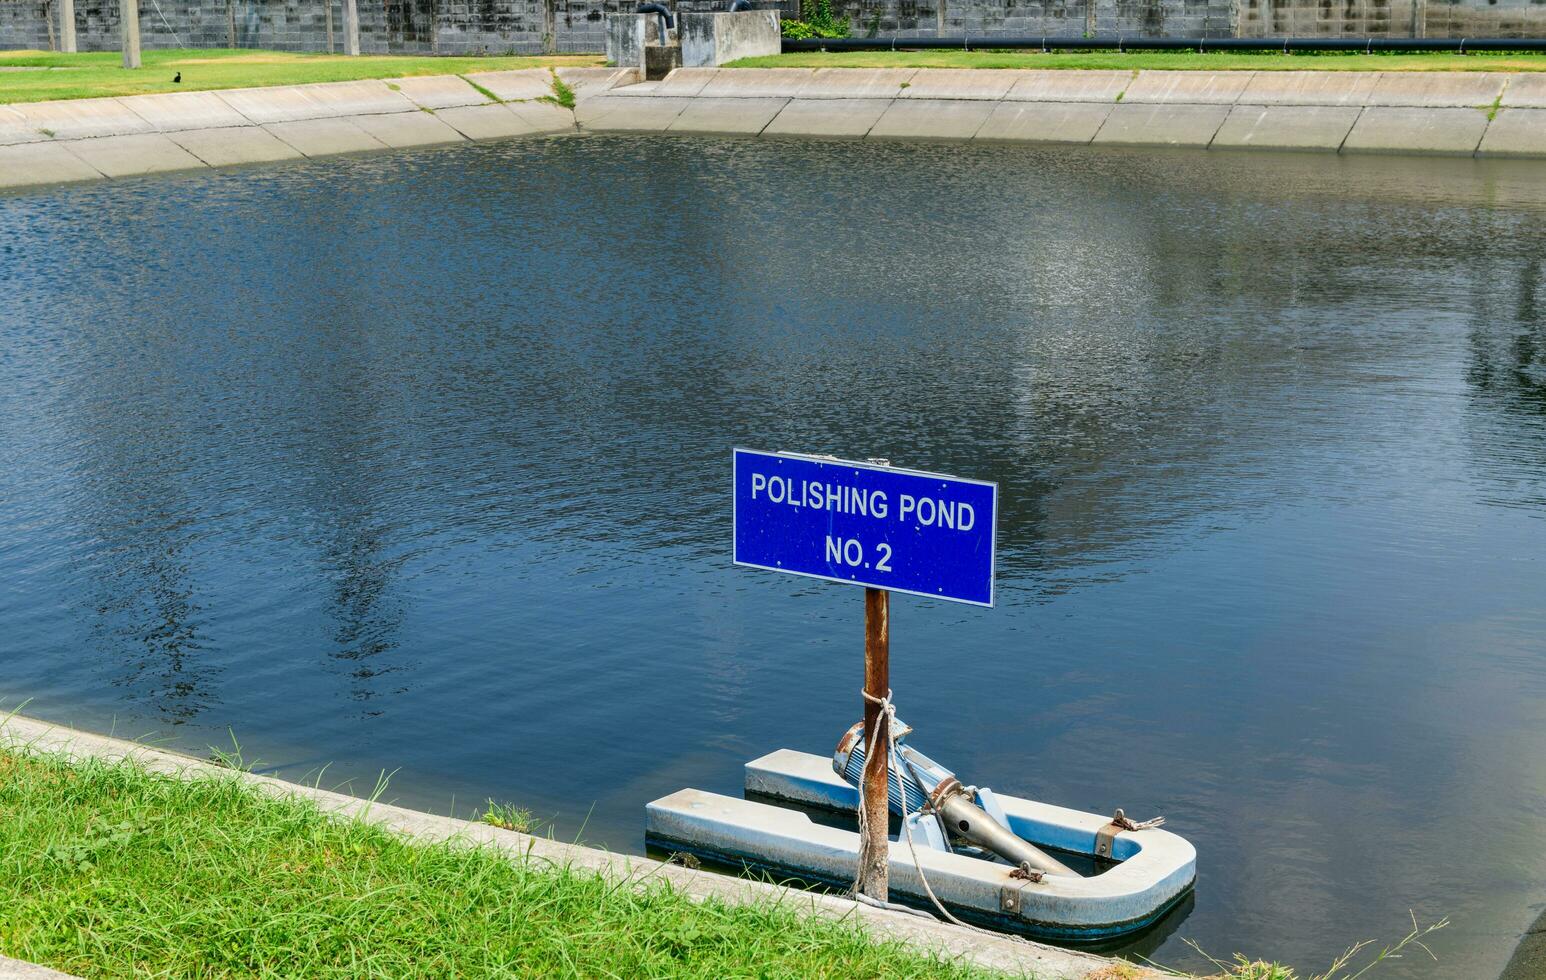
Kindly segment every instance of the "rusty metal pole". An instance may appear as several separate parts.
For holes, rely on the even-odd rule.
[[[888,901],[889,824],[888,775],[889,753],[889,721],[879,704],[866,697],[864,701],[863,736],[867,751],[873,737],[874,750],[866,755],[863,777],[864,809],[859,816],[860,836],[858,887],[862,894],[881,901]],[[865,693],[878,700],[889,695],[889,591],[866,587],[865,595]]]

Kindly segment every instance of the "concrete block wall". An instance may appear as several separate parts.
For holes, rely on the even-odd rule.
[[[1438,38],[1475,37],[1546,37],[1546,0],[1239,0],[1240,37],[1286,36],[1429,37]]]
[[[834,11],[850,21],[854,34],[892,37],[1043,35],[1068,38],[1090,34],[1205,38],[1235,36],[1546,37],[1546,0],[832,0]],[[363,53],[474,54],[604,52],[607,14],[633,12],[635,0],[359,0]],[[296,51],[329,51],[329,18],[332,24],[332,50],[342,50],[340,0],[159,0],[140,4],[143,42],[147,48],[225,46]],[[0,48],[49,49],[57,32],[57,0],[0,0]],[[75,0],[80,50],[115,50],[118,46],[118,0]],[[671,4],[679,13],[724,10],[728,0],[684,0]],[[759,0],[757,7],[777,7],[787,16],[798,16],[801,0]]]
[[[605,15],[633,11],[637,0],[358,0],[362,53],[392,53],[462,55],[528,53],[601,53],[606,47]],[[342,3],[338,0],[148,0],[141,0],[142,42],[146,48],[227,47],[298,51],[342,51]],[[50,19],[57,35],[57,0],[0,0],[0,49],[51,49]],[[81,51],[118,49],[118,0],[76,0],[78,42]],[[684,12],[723,10],[729,0],[686,0],[671,5]],[[798,0],[758,3],[761,7],[795,10]]]
[[[1169,37],[1225,37],[1234,35],[1235,5],[1228,0],[1116,0],[1109,3],[1097,2],[1096,34]]]
[[[45,0],[0,0],[0,49],[50,50],[56,43],[49,30],[49,20],[53,5]],[[57,19],[53,30],[57,32]]]
[[[362,53],[396,53],[457,55],[559,52],[600,52],[604,47],[604,14],[634,7],[625,0],[358,0]],[[342,6],[339,0],[158,0],[159,4],[141,2],[140,21],[145,48],[196,47],[258,48],[287,51],[328,51],[331,19],[331,50],[342,51]],[[57,35],[57,7],[53,0],[0,0],[0,49],[50,49],[49,18]],[[118,46],[118,0],[75,0],[79,50],[116,50]]]
[[[833,0],[834,11],[848,20],[855,35],[911,37],[956,36],[1028,36],[1071,37],[1101,35],[1210,38],[1240,36],[1546,37],[1546,0]]]

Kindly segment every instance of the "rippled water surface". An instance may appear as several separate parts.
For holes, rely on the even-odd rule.
[[[237,736],[245,753],[296,777],[323,766],[363,787],[385,768],[400,801],[462,812],[490,797],[526,804],[564,835],[639,851],[645,802],[685,786],[739,794],[742,763],[779,746],[825,753],[860,710],[862,593],[732,566],[729,559],[731,445],[871,456],[1000,482],[999,606],[991,611],[899,597],[893,605],[893,682],[916,743],[973,782],[1084,809],[1163,815],[1200,850],[1196,904],[1138,945],[1166,964],[1205,966],[1181,940],[1320,969],[1345,945],[1448,914],[1437,966],[1408,960],[1386,976],[1491,977],[1546,898],[1546,267],[1546,170],[1486,163],[871,144],[591,138],[507,143],[0,196],[0,697],[36,715],[130,735],[157,733],[194,752]]]

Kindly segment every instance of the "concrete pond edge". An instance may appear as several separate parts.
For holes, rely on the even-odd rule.
[[[625,69],[561,67],[431,76],[9,104],[0,105],[0,190],[265,163],[341,154],[575,132],[574,112],[555,101],[555,76],[580,99],[636,79],[639,73]]]
[[[1252,149],[1472,157],[1546,158],[1546,73],[1417,72],[996,69],[682,68],[661,80],[612,89],[576,107],[581,130],[750,135],[777,135],[1247,150]]]
[[[588,132],[820,137],[1223,149],[1546,159],[1546,73],[986,69],[682,68],[658,82],[640,82],[637,69],[562,67],[553,71],[576,95],[574,110],[552,103],[554,73],[541,69],[0,105],[0,190],[429,145]]]
[[[185,779],[234,778],[270,795],[307,800],[339,819],[357,819],[422,842],[447,842],[494,848],[514,860],[536,860],[596,873],[616,882],[632,882],[641,888],[662,880],[696,900],[716,899],[737,904],[772,902],[790,906],[803,913],[835,919],[857,919],[875,939],[900,941],[922,952],[1039,980],[1081,980],[1112,968],[1114,960],[973,929],[964,929],[933,918],[859,904],[845,898],[689,868],[644,857],[619,854],[372,801],[278,778],[237,771],[203,760],[132,741],[84,732],[16,715],[0,718],[0,744],[81,759],[130,761],[150,771]],[[20,972],[31,965],[0,959],[0,977],[61,976],[55,972]],[[1132,969],[1135,979],[1151,972]]]

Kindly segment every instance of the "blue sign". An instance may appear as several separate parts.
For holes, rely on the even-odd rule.
[[[871,464],[802,455],[735,449],[734,454],[734,564],[985,606],[993,605],[997,484]]]

